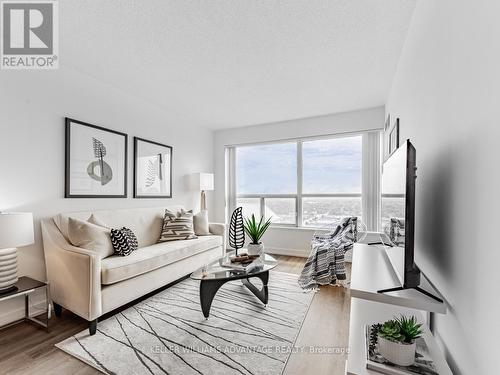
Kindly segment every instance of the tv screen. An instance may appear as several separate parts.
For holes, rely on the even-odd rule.
[[[383,165],[381,210],[382,216],[382,228],[389,240],[390,246],[386,246],[386,252],[403,288],[409,288],[418,286],[420,281],[418,269],[414,262],[415,191],[416,165],[416,150],[408,139],[387,160]]]

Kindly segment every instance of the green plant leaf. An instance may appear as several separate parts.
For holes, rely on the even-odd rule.
[[[244,228],[245,232],[250,238],[252,244],[259,244],[262,237],[271,224],[271,219],[265,220],[264,216],[261,216],[258,223],[253,213],[249,219],[248,217],[244,219]]]

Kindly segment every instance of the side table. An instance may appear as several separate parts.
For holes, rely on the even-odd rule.
[[[4,301],[18,297],[24,296],[25,302],[25,316],[18,320],[3,326],[0,329],[3,329],[21,322],[30,321],[35,323],[43,327],[48,331],[49,319],[49,288],[47,283],[36,280],[29,277],[24,276],[19,278],[15,285],[16,289],[12,291],[0,295],[0,304]],[[45,289],[46,300],[45,321],[39,319],[30,315],[30,295],[43,288]]]

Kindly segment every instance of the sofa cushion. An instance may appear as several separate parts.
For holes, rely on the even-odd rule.
[[[126,227],[131,229],[138,238],[139,248],[149,246],[156,243],[161,233],[164,213],[166,208],[173,212],[180,212],[183,206],[168,206],[166,207],[142,208],[136,208],[112,210],[97,210],[94,212],[71,212],[57,215],[53,218],[54,222],[66,239],[68,240],[67,222],[69,217],[76,218],[82,220],[86,220],[94,213],[108,228],[117,228]]]
[[[98,217],[94,214],[92,214],[87,221],[90,223],[103,227],[110,229],[112,229]]]
[[[106,285],[111,284],[128,279],[167,265],[191,256],[222,245],[222,236],[204,236],[197,239],[189,240],[183,240],[161,243],[138,249],[126,257],[122,257],[115,255],[106,258],[101,261],[101,283]],[[187,273],[192,270],[186,270]]]
[[[115,253],[111,242],[110,234],[111,230],[107,228],[87,222],[82,220],[76,219],[70,217],[68,221],[68,235],[70,243],[74,246],[93,251],[99,253],[100,257],[104,258]]]

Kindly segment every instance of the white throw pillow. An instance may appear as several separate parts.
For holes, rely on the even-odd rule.
[[[210,235],[209,227],[208,212],[207,210],[202,210],[194,216],[193,221],[195,234],[199,236]]]
[[[68,225],[68,221],[69,217],[63,214],[59,214],[55,216],[54,215],[53,220],[54,222],[57,227],[66,240],[69,242]]]
[[[91,223],[82,220],[69,217],[68,222],[68,236],[70,243],[74,246],[97,252],[100,255],[101,259],[110,256],[114,254],[114,249],[112,245],[110,235],[112,231],[108,228]]]
[[[87,221],[90,223],[106,228],[111,229],[107,224],[106,224],[99,218],[93,214],[91,214],[91,215]]]

